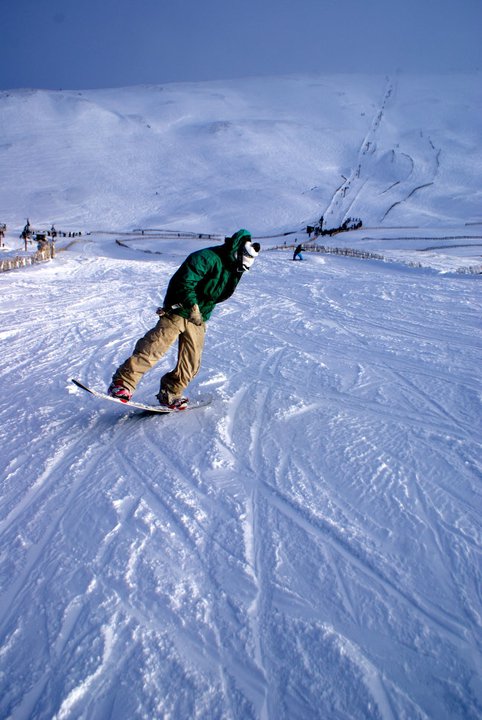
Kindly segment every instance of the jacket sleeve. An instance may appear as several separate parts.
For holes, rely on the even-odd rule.
[[[200,301],[197,294],[197,288],[211,270],[212,262],[209,257],[201,253],[194,253],[187,258],[172,277],[167,290],[165,301],[165,305],[169,305],[180,304],[187,310]]]

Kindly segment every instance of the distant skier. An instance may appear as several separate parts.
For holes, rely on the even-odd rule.
[[[295,249],[293,256],[293,261],[298,260],[302,261],[303,260],[302,253],[305,249],[303,245],[304,244],[298,244]]]
[[[205,335],[205,323],[209,318],[216,304],[229,298],[233,293],[245,270],[249,270],[260,250],[260,243],[253,243],[250,233],[243,228],[225,240],[223,245],[203,249],[190,254],[174,274],[169,282],[163,305],[157,312],[160,317],[155,327],[136,343],[133,353],[114,373],[108,392],[111,396],[126,401],[130,399],[143,374],[157,363],[174,342],[178,339],[178,355],[176,367],[161,378],[158,399],[160,404],[172,408],[184,408],[188,402],[182,393],[199,370]]]
[[[32,241],[31,240],[33,232],[32,226],[30,224],[29,219],[27,219],[27,222],[19,238],[24,240],[24,248],[27,253],[28,243]]]

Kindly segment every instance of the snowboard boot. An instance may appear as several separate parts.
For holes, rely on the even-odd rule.
[[[107,394],[114,398],[118,399],[124,402],[128,402],[132,396],[132,392],[125,388],[120,380],[117,380],[112,382],[107,391]]]
[[[180,410],[185,409],[189,402],[188,398],[180,396],[176,396],[164,389],[161,389],[159,393],[156,396],[161,406],[166,407],[172,410]]]

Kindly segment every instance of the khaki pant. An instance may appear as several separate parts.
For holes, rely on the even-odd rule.
[[[200,366],[205,334],[205,325],[197,326],[177,314],[168,314],[161,316],[156,326],[147,332],[145,336],[137,341],[132,355],[114,372],[113,381],[120,380],[125,387],[133,392],[145,372],[153,367],[167,351],[178,338],[178,355],[176,367],[161,378],[160,389],[166,390],[175,397],[181,396],[184,390],[199,370]]]

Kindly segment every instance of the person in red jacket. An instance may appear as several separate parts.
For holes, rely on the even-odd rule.
[[[243,273],[251,267],[260,250],[260,243],[253,243],[251,235],[247,230],[241,229],[219,246],[205,248],[189,255],[171,278],[166,293],[163,306],[156,311],[160,317],[156,325],[137,341],[133,353],[114,373],[108,391],[110,395],[126,402],[130,400],[137,385],[144,373],[155,365],[177,339],[178,353],[176,368],[161,377],[160,390],[157,397],[161,405],[179,409],[186,406],[188,399],[182,395],[184,390],[199,370],[204,343],[205,325],[217,303],[224,301],[232,295],[240,280]]]

